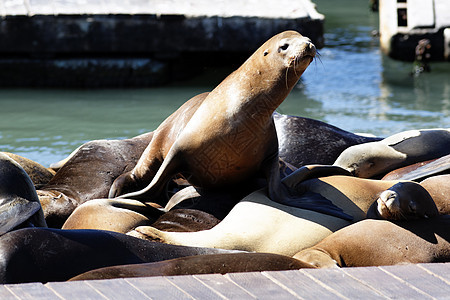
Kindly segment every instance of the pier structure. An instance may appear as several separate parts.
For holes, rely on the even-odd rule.
[[[285,0],[272,1],[262,0],[237,1],[207,0],[92,0],[0,0],[0,86],[150,86],[159,85],[178,79],[188,78],[209,64],[221,64],[240,63],[270,37],[285,30],[295,30],[310,38],[318,49],[323,46],[323,26],[324,16],[318,13],[310,0],[289,1]]]
[[[379,0],[380,38],[380,43],[382,51],[387,55],[395,59],[407,61],[411,61],[419,59],[425,59],[429,61],[450,61],[450,0]],[[427,56],[423,57],[418,58],[418,56]]]

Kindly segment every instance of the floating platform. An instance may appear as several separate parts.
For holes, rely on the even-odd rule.
[[[295,30],[310,38],[318,49],[323,46],[323,16],[315,10],[315,5],[309,0],[287,1],[252,0],[243,2],[214,0],[113,0],[109,1],[65,0],[40,1],[36,0],[0,0],[0,86],[16,85],[23,86],[147,86],[164,84],[174,79],[189,77],[209,64],[219,64],[240,63],[270,37],[285,30]]]
[[[427,55],[426,60],[433,61],[450,61],[450,0],[379,0],[380,38],[380,43],[382,51],[389,56],[395,59],[409,61],[415,60],[417,55]],[[418,50],[418,52],[423,51],[427,54],[416,53],[416,49],[422,39],[426,42],[422,43],[427,49]]]
[[[233,273],[223,275],[217,274],[132,278],[63,282],[12,284],[0,285],[0,296],[1,300],[42,299],[48,300],[57,299],[122,299],[126,300],[133,299],[251,299],[319,299],[323,300],[330,299],[448,299],[450,294],[450,263],[437,263],[433,264],[416,264],[392,266],[331,269],[308,269],[285,271]]]

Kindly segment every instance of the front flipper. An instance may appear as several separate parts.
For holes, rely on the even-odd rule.
[[[29,219],[41,209],[39,202],[32,202],[26,199],[16,197],[16,198],[8,200],[3,199],[4,204],[0,206],[0,235],[4,234],[11,230],[20,225]]]
[[[341,167],[325,165],[309,165],[300,168],[282,180],[280,180],[278,171],[272,166],[272,171],[268,180],[269,197],[274,201],[290,206],[314,211],[351,221],[354,217],[345,213],[344,213],[342,209],[332,203],[333,202],[319,194],[301,190],[300,183],[306,180],[314,178],[336,175],[341,175],[352,176],[351,173]]]

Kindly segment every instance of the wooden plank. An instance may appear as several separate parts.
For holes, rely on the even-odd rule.
[[[406,282],[410,285],[416,288],[422,292],[427,294],[433,297],[441,299],[449,297],[450,293],[450,285],[445,282],[439,278],[434,276],[425,270],[413,264],[409,265],[395,266],[387,266],[379,267],[383,270],[400,278]]]
[[[162,277],[148,277],[146,278],[125,278],[126,281],[133,286],[149,297],[152,298],[170,300],[174,300],[193,299],[191,297],[169,282],[166,278]]]
[[[291,293],[284,289],[279,285],[270,279],[260,273],[256,272],[249,273],[231,273],[223,275],[231,280],[259,299],[272,299],[276,298],[277,300],[284,299],[290,299],[299,298],[299,296]]]
[[[61,300],[58,296],[50,290],[45,287],[42,283],[26,283],[22,284],[8,284],[4,286],[11,291],[17,298],[22,299],[40,299],[47,300],[56,299]]]
[[[389,298],[409,299],[413,299],[428,298],[424,295],[411,287],[407,285],[401,280],[395,277],[394,277],[377,267],[365,267],[363,268],[343,268],[342,270],[347,274],[369,286],[376,290],[380,293]],[[401,291],[401,295],[399,295],[399,291]]]
[[[337,293],[345,297],[353,299],[357,299],[364,295],[364,299],[378,299],[382,298],[384,299],[386,298],[373,289],[363,284],[345,273],[340,269],[303,269],[299,271],[303,273],[320,282]]]
[[[107,298],[112,300],[117,299],[150,299],[150,298],[130,284],[122,278],[118,279],[86,281],[87,284],[91,286],[96,290]]]
[[[343,298],[343,297],[326,288],[303,273],[296,270],[290,270],[288,271],[283,271],[263,272],[262,274],[275,281],[280,283],[293,291],[297,294],[304,299],[334,299]]]
[[[203,274],[201,275],[194,275],[194,277],[210,288],[218,292],[227,298],[236,299],[242,299],[257,298],[246,291],[246,290],[239,286],[234,283],[227,278],[220,274]]]
[[[0,299],[4,300],[8,300],[11,299],[17,300],[17,297],[13,296],[15,295],[11,293],[9,289],[7,289],[4,285],[0,286]]]
[[[91,286],[86,283],[86,281],[74,281],[72,282],[50,282],[45,284],[46,287],[51,290],[56,294],[65,299],[70,299],[74,297],[85,300],[94,299],[107,299],[103,295],[99,293]]]
[[[446,282],[448,284],[450,284],[450,263],[431,263],[427,264],[417,264],[417,266],[422,268],[433,274],[433,275],[438,277],[442,280]]]
[[[224,299],[224,297],[217,292],[211,289],[196,279],[191,275],[185,275],[181,276],[169,276],[165,278],[186,293],[196,299]]]

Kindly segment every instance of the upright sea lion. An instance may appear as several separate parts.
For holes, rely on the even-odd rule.
[[[79,147],[77,151],[70,155],[70,159],[62,166],[51,180],[43,187],[37,191],[43,208],[45,217],[50,227],[60,228],[64,222],[77,206],[91,199],[106,198],[110,187],[115,178],[127,170],[131,170],[135,165],[144,150],[152,138],[153,133],[151,132],[133,138],[121,140],[97,140],[88,142]]]
[[[325,176],[327,168],[331,168],[331,172],[339,172],[339,168],[316,166],[308,166],[300,169],[283,180],[292,190],[298,191],[298,200],[313,206],[325,206],[329,203],[342,209],[343,214],[350,216],[354,220],[349,220],[312,210],[299,208],[291,205],[285,205],[271,200],[264,189],[252,193],[239,202],[222,221],[211,229],[198,232],[166,232],[147,226],[138,227],[129,234],[134,236],[173,244],[241,250],[281,254],[291,256],[302,249],[313,246],[331,233],[356,221],[364,219],[369,208],[381,192],[399,182],[364,179],[339,175],[308,179],[315,173]],[[307,168],[319,169],[308,173]]]
[[[318,267],[356,267],[389,265],[411,263],[450,262],[450,215],[432,218],[409,221],[364,220],[335,232],[313,247],[303,250],[293,256],[298,259]]]
[[[33,183],[28,175],[20,165],[14,160],[4,153],[0,153],[0,235],[21,226],[26,227],[30,226],[43,227],[47,227],[39,200],[34,187]]]
[[[286,97],[314,58],[316,51],[309,39],[293,31],[286,31],[271,38],[265,43],[239,68],[224,80],[204,98],[196,101],[190,100],[161,124],[155,132],[155,137],[145,151],[134,169],[118,178],[112,186],[109,194],[109,198],[118,197],[136,199],[164,204],[168,201],[160,197],[167,181],[177,173],[186,173],[190,184],[207,188],[215,188],[234,185],[260,174],[268,178],[269,194],[272,199],[280,200],[282,196],[279,175],[277,136],[272,115],[274,111]],[[161,144],[160,134],[168,135]],[[174,122],[181,123],[186,126],[172,126]]]
[[[424,129],[422,130],[412,130],[399,133],[379,141],[352,146],[342,152],[340,156],[335,161],[334,165],[339,166],[348,170],[356,176],[364,178],[372,178],[376,176],[382,176],[392,170],[419,162],[441,157],[450,154],[450,129]]]
[[[25,228],[10,232],[0,237],[0,253],[2,254],[0,262],[0,283],[46,282],[51,281],[63,281],[90,270],[108,266],[141,263],[153,262],[187,256],[209,254],[231,253],[226,250],[176,246],[140,240],[123,234],[97,230],[72,230]]]
[[[82,280],[105,279],[135,277],[164,276],[206,274],[222,274],[238,272],[256,272],[269,271],[296,270],[304,268],[315,268],[311,265],[290,257],[281,255],[265,253],[232,253],[228,254],[215,254],[184,257],[159,262],[106,267],[86,272],[75,277],[69,280]]]

